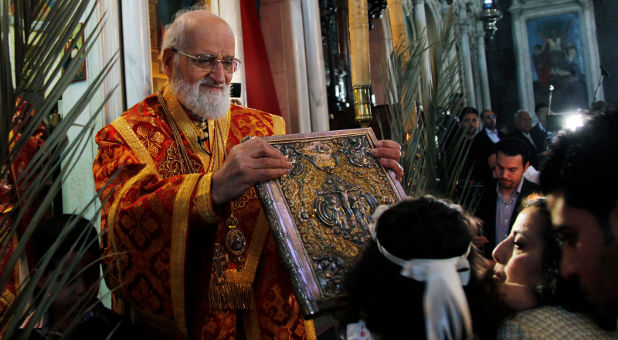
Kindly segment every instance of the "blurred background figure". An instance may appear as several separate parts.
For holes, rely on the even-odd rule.
[[[31,334],[25,339],[121,339],[134,338],[138,335],[135,328],[131,326],[129,322],[105,307],[97,298],[101,277],[100,272],[101,266],[100,261],[102,252],[99,247],[98,235],[94,226],[90,221],[76,215],[66,214],[53,217],[43,222],[38,226],[30,240],[36,263],[36,271],[44,271],[37,285],[43,297],[53,299],[49,308],[41,319],[35,319],[35,310],[24,319],[20,327],[21,335]],[[49,261],[45,266],[45,259]]]

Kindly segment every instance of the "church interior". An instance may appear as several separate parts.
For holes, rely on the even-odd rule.
[[[529,126],[524,135],[539,155],[550,150],[552,137],[568,129],[576,130],[590,117],[618,109],[617,63],[613,63],[618,53],[618,2],[611,0],[65,0],[0,0],[1,88],[0,152],[2,157],[0,203],[2,294],[0,306],[0,336],[24,318],[2,317],[12,303],[27,309],[27,298],[19,299],[18,278],[30,277],[23,264],[30,255],[20,240],[33,232],[27,226],[56,215],[77,214],[91,220],[99,232],[109,222],[100,215],[119,202],[100,200],[96,188],[102,191],[124,175],[111,176],[108,183],[95,183],[92,166],[102,157],[94,136],[128,111],[142,109],[144,98],[170,87],[171,72],[166,62],[165,36],[180,10],[200,7],[224,20],[233,31],[237,64],[230,73],[229,93],[233,104],[281,117],[285,134],[311,134],[371,127],[374,141],[391,139],[400,145],[401,185],[404,196],[421,197],[428,194],[451,199],[480,219],[485,190],[494,191],[489,169],[478,175],[472,162],[478,149],[473,139],[487,129],[491,139],[518,133],[523,114]],[[342,330],[340,313],[317,317],[316,322],[285,338],[337,339]],[[359,197],[331,211],[326,202],[323,206],[326,221],[346,212],[355,223],[367,223],[379,200]],[[120,306],[103,282],[100,297],[107,308]],[[454,338],[470,338],[473,321],[464,318]],[[134,134],[136,139],[157,140],[143,150],[163,148],[163,136]],[[487,236],[491,246],[499,247],[501,238],[478,234],[471,244]],[[247,316],[239,337],[252,338]],[[604,333],[589,333],[611,338],[616,335],[616,322]],[[186,316],[173,306],[174,323]],[[487,261],[496,259],[496,250],[483,253]],[[471,129],[465,120],[472,111],[476,117]],[[231,61],[215,54],[215,66]],[[541,167],[530,159],[535,169],[536,185]],[[165,209],[172,211],[182,205],[175,203]],[[532,132],[541,129],[540,143]],[[121,163],[126,156],[110,155]],[[161,206],[174,197],[162,197]],[[367,207],[355,208],[362,200]]]

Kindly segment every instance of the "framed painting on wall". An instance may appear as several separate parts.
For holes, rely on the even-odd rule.
[[[509,10],[513,15],[514,45],[516,54],[518,83],[518,92],[521,108],[533,113],[536,104],[551,102],[553,112],[562,113],[588,108],[593,101],[603,99],[603,93],[595,91],[600,77],[600,67],[591,1],[559,0],[553,1],[535,0],[527,1],[515,0]]]
[[[554,94],[555,98],[552,106],[554,111],[558,112],[567,111],[573,108],[585,108],[591,100],[587,95],[586,86],[586,78],[583,57],[583,52],[580,21],[578,13],[566,13],[557,15],[531,19],[527,20],[526,25],[529,46],[534,98],[535,103],[547,102],[549,85],[555,86]]]

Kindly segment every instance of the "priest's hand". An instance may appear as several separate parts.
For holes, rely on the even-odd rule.
[[[401,149],[400,145],[396,142],[391,140],[382,140],[377,142],[375,148],[371,150],[371,155],[377,158],[381,165],[388,169],[394,171],[397,179],[399,182],[403,177],[404,172],[402,166],[398,162],[401,157]]]
[[[226,203],[240,196],[247,190],[259,182],[275,179],[287,174],[293,165],[276,149],[268,144],[260,138],[253,138],[232,148],[222,166],[212,175],[211,190],[211,198],[213,203],[217,205]]]

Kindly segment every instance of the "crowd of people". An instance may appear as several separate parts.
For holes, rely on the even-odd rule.
[[[616,339],[618,335],[618,184],[614,177],[618,170],[618,112],[594,114],[579,130],[559,133],[541,159],[540,184],[531,191],[522,189],[527,182],[523,174],[529,165],[525,144],[520,139],[507,137],[496,143],[496,181],[488,187],[489,217],[481,210],[478,219],[471,218],[462,208],[447,201],[429,197],[407,199],[390,208],[376,209],[376,227],[371,226],[373,240],[349,277],[348,284],[353,303],[351,321],[346,331],[349,339],[396,339],[400,338],[455,339]],[[480,255],[488,249],[477,249],[473,239],[481,229],[489,238],[490,258]],[[458,297],[466,295],[468,304],[460,303]],[[466,333],[472,324],[472,334]]]
[[[161,91],[144,99],[98,133],[96,139],[99,148],[94,165],[94,178],[102,201],[101,248],[91,223],[69,215],[44,222],[32,244],[37,259],[43,259],[64,225],[79,224],[83,232],[66,237],[69,245],[81,236],[94,241],[79,253],[69,246],[59,247],[51,259],[52,269],[76,258],[73,279],[53,302],[47,316],[38,325],[29,325],[29,316],[23,316],[22,328],[34,328],[31,339],[68,336],[93,338],[108,333],[132,337],[209,339],[316,338],[315,323],[303,318],[253,187],[256,183],[287,175],[293,165],[277,150],[258,137],[286,133],[282,118],[230,103],[229,84],[239,62],[235,57],[234,33],[226,22],[205,10],[193,9],[181,12],[167,29],[163,44],[163,61],[169,82]],[[497,115],[491,110],[463,109],[460,120],[470,144],[474,179],[487,187],[474,216],[449,200],[428,196],[407,198],[391,206],[378,206],[368,227],[372,238],[345,282],[351,299],[340,332],[346,339],[510,339],[615,338],[618,319],[618,195],[618,115],[612,112],[595,114],[582,128],[554,136],[552,141],[543,125],[548,106],[538,105],[536,114],[541,121],[533,127],[530,114],[522,110],[515,112],[515,127],[509,135],[498,130]],[[398,163],[401,153],[398,143],[381,140],[370,153],[401,179],[404,171]],[[100,264],[104,269],[106,282],[114,292],[113,313],[96,300]],[[88,306],[86,314],[74,316],[76,303]],[[41,277],[41,288],[52,280],[47,271]],[[484,246],[474,242],[480,235],[486,239]]]

